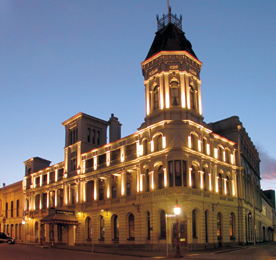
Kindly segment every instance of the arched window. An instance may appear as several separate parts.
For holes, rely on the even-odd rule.
[[[143,155],[147,155],[148,153],[148,143],[147,139],[144,139],[143,142]]]
[[[150,212],[147,211],[147,215],[146,213],[147,219],[147,240],[150,240],[150,229],[151,231],[150,226]]]
[[[158,187],[159,189],[163,189],[164,187],[164,176],[163,165],[161,165],[158,169]]]
[[[158,137],[156,137],[155,141],[156,139],[156,150],[154,151],[161,151],[162,149],[162,135],[158,135]]]
[[[208,215],[208,210],[206,210],[205,213],[205,242],[208,243],[208,227],[209,215],[208,217],[209,213]]]
[[[190,87],[190,107],[191,109],[195,109],[195,91],[192,85],[188,86]]]
[[[114,215],[113,220],[113,236],[114,240],[119,240],[119,223],[118,216],[116,215]]]
[[[196,172],[194,166],[192,166],[191,169],[191,186],[192,188],[196,188]]]
[[[129,216],[129,222],[128,220],[129,224],[129,238],[130,240],[134,240],[135,236],[135,229],[134,220],[134,216],[135,215],[131,214]]]
[[[222,217],[220,211],[217,215],[217,237],[222,237],[222,232],[221,234],[222,228]]]
[[[234,226],[235,222],[234,224],[235,220],[234,213],[231,213],[230,216],[229,228],[230,238],[233,238],[234,236]]]
[[[227,176],[226,179],[226,195],[230,196],[231,194],[231,182],[229,176]]]
[[[155,110],[159,109],[159,87],[158,85],[156,86],[155,87],[153,91],[153,110]]]
[[[171,102],[171,106],[178,106],[180,105],[180,101],[179,86],[177,81],[172,81],[170,85],[170,92]]]
[[[163,209],[160,213],[160,237],[161,239],[165,239],[166,237],[166,225],[165,212]]]
[[[100,216],[100,240],[103,241],[104,241],[105,235],[105,231],[104,220],[103,216]],[[114,220],[115,222],[115,217]]]
[[[231,161],[231,153],[229,149],[226,149],[226,156],[225,160],[226,158],[226,163],[230,163]]]
[[[145,177],[146,181],[145,185],[146,185],[145,189],[146,187],[145,191],[148,192],[150,188],[150,178],[149,169],[147,169],[146,172]]]
[[[191,148],[196,151],[198,151],[198,138],[195,134],[191,134],[191,146],[192,144]]]
[[[222,188],[222,176],[220,173],[218,176],[218,190],[219,194],[222,194],[223,189]]]
[[[204,190],[207,191],[209,187],[209,175],[205,168],[203,168],[203,180]]]

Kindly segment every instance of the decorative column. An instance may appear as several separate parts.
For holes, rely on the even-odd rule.
[[[137,186],[137,193],[141,192],[140,191],[140,177],[141,179],[140,169],[139,165],[136,165],[136,174],[137,178],[136,176]]]
[[[99,200],[99,196],[98,185],[99,180],[98,179],[94,179],[94,200],[97,201]]]
[[[167,72],[164,73],[165,79],[164,81],[165,85],[165,108],[169,108],[170,106],[170,100],[169,95],[170,91],[169,82],[169,73]]]
[[[126,172],[124,171],[122,171],[121,176],[121,196],[125,196],[126,194]]]

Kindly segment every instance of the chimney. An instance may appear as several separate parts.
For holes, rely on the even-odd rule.
[[[122,124],[119,122],[117,117],[114,117],[114,114],[112,113],[110,118],[108,122],[109,122],[109,142],[113,142],[119,139],[121,139],[121,128]]]

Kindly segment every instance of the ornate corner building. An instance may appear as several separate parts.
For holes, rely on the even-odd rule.
[[[258,241],[266,240],[272,235],[275,215],[271,210],[271,222],[263,220],[262,193],[260,186],[259,155],[238,117],[234,116],[214,123],[207,124],[203,121],[200,72],[202,64],[198,59],[182,29],[182,19],[170,12],[161,19],[157,18],[158,30],[146,58],[142,63],[145,91],[145,120],[136,132],[129,136],[121,138],[121,125],[118,119],[112,114],[108,122],[80,112],[64,122],[65,138],[64,161],[53,165],[47,160],[37,157],[32,158],[24,162],[26,169],[23,183],[25,224],[23,230],[27,241],[41,241],[46,243],[77,244],[104,244],[142,245],[152,248],[162,248],[167,243],[171,246],[175,246],[177,233],[176,220],[172,213],[177,199],[182,212],[179,217],[180,231],[180,246],[192,248],[203,248],[252,242],[254,238]],[[106,143],[108,126],[110,143]],[[270,202],[266,201],[267,208]],[[257,227],[254,231],[254,222]]]

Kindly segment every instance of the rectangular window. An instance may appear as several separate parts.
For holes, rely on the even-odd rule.
[[[42,198],[42,209],[46,209],[47,207],[47,193],[43,193]]]
[[[50,181],[51,183],[55,181],[55,172],[53,171],[51,172],[50,173]]]
[[[43,184],[46,184],[47,182],[47,174],[44,174],[43,177]]]
[[[71,160],[71,171],[75,171],[76,169],[76,158],[72,159]]]
[[[85,163],[86,169],[93,168],[93,158],[86,160],[86,165]]]
[[[64,171],[63,169],[64,168],[58,170],[58,178],[59,180],[63,179],[63,175]]]

